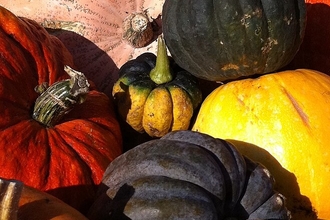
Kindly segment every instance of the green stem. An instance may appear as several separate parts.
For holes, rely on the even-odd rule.
[[[172,75],[170,69],[170,64],[169,59],[167,55],[167,51],[165,43],[161,35],[160,37],[159,35],[158,40],[157,55],[155,67],[150,71],[150,75],[149,75],[152,81],[159,85],[162,84],[169,82],[172,80]]]
[[[37,87],[37,91],[42,91],[41,95],[36,100],[33,113],[33,118],[37,121],[43,124],[48,127],[52,127],[66,114],[73,109],[74,106],[83,102],[87,93],[89,92],[89,84],[87,78],[81,73],[70,68],[66,66],[65,70],[71,78],[66,80],[60,81],[55,83],[46,89],[45,84]]]

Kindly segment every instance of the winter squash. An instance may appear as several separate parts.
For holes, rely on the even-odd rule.
[[[62,40],[73,56],[75,65],[77,70],[84,73],[95,82],[98,89],[105,92],[111,96],[111,91],[113,84],[118,78],[118,68],[122,66],[128,60],[136,57],[142,53],[147,51],[152,52],[156,51],[157,44],[153,42],[161,32],[161,25],[160,18],[162,7],[164,0],[140,1],[123,1],[103,0],[99,1],[81,0],[72,1],[60,0],[14,0],[8,1],[4,0],[0,0],[0,4],[10,10],[17,15],[29,18],[36,21],[44,26],[53,30],[52,33]]]
[[[198,82],[196,78],[186,71],[176,66],[176,64],[170,61],[167,55],[166,46],[161,36],[158,38],[158,46],[157,57],[151,53],[143,53],[135,59],[129,61],[122,66],[119,71],[120,77],[114,85],[112,93],[120,115],[133,129],[139,132],[145,132],[152,137],[160,137],[173,130],[187,130],[190,125],[190,121],[196,108],[198,107],[202,100],[202,94],[198,86]]]
[[[59,102],[59,97],[48,90],[40,96],[43,101],[52,101],[42,104],[35,89],[38,85],[43,85],[47,83],[50,87],[64,83],[70,91],[77,91],[76,83],[68,86],[67,81],[70,77],[64,69],[65,65],[74,67],[71,55],[61,42],[55,37],[48,34],[46,30],[32,20],[16,17],[13,13],[0,6],[0,46],[1,50],[0,65],[0,141],[0,162],[1,168],[0,177],[8,179],[16,179],[31,187],[48,192],[74,207],[80,210],[86,208],[93,198],[96,185],[100,183],[105,169],[110,162],[122,152],[122,144],[121,133],[112,102],[105,94],[95,90],[92,82],[87,82],[85,78],[77,83],[91,84],[88,93],[83,92],[81,97],[67,94],[67,90],[61,91],[67,95],[63,102]],[[79,103],[80,98],[85,100],[82,104],[74,106],[72,110],[66,114],[61,114],[62,110],[66,111],[73,107],[66,102]],[[54,108],[42,108],[45,106],[53,106]],[[59,120],[48,120],[48,118],[56,118]],[[64,117],[57,118],[58,114]]]
[[[48,219],[57,220],[87,220],[87,218],[76,210],[55,197],[49,194],[36,189],[25,185],[21,182],[16,180],[12,180],[0,179],[0,183],[1,197],[0,213],[1,219],[8,220],[24,219],[25,220],[50,220]]]
[[[306,19],[306,10],[304,0],[296,0],[282,1],[274,0],[265,2],[257,1],[246,1],[234,2],[229,0],[207,1],[196,0],[192,1],[166,0],[162,12],[162,21],[164,38],[171,54],[179,65],[196,76],[203,79],[213,81],[224,81],[259,74],[269,73],[277,70],[288,64],[292,60],[298,49],[302,41],[304,34]]]
[[[330,41],[326,39],[328,39],[328,34],[330,30],[330,23],[328,22],[328,18],[330,11],[330,0],[305,0],[307,9],[307,20],[306,27],[305,36],[302,43],[300,48],[293,60],[285,69],[290,69],[305,68],[317,70],[330,75]]]
[[[274,180],[268,170],[260,164],[256,163],[241,155],[234,146],[228,142],[200,133],[187,130],[185,131],[172,131],[161,138],[145,142],[126,152],[110,163],[104,175],[102,183],[104,184],[100,189],[100,197],[96,200],[87,216],[90,220],[115,219],[226,219],[232,218],[239,219],[290,219],[290,212],[286,209],[284,197],[273,190]]]
[[[266,164],[271,157],[266,155],[264,150],[279,162],[283,168],[295,175],[301,195],[298,199],[296,192],[288,187],[289,181],[272,165],[266,166],[276,178],[279,190],[287,199],[288,208],[292,211],[293,217],[306,213],[311,214],[315,211],[319,219],[330,219],[330,206],[328,202],[330,175],[330,167],[329,163],[330,157],[328,148],[330,141],[329,133],[330,113],[329,105],[330,101],[330,76],[314,70],[300,69],[298,70],[286,71],[265,75],[255,79],[249,79],[234,81],[220,86],[211,93],[203,102],[192,129],[215,137],[245,142],[245,147],[241,147],[240,151],[254,160]],[[314,219],[306,215],[295,219]],[[302,200],[302,196],[311,201]]]

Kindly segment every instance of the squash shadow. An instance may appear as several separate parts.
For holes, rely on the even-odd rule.
[[[246,142],[230,139],[226,140],[231,143],[245,156],[253,161],[258,162],[264,165],[270,172],[275,179],[276,184],[274,189],[286,197],[286,203],[287,207],[291,212],[292,216],[292,220],[314,220],[318,219],[316,213],[312,208],[311,202],[307,196],[301,195],[299,186],[295,175],[284,168],[281,165],[269,152],[255,145]]]
[[[113,219],[116,220],[131,220],[123,213],[125,207],[127,203],[131,198],[135,192],[135,190],[132,186],[125,184],[119,188],[114,198],[112,200],[106,193],[109,187],[102,183],[97,186],[86,185],[63,187],[46,191],[49,194],[59,199],[70,206],[74,208],[84,215],[88,217],[88,219],[93,220]],[[34,201],[33,204],[29,203],[25,205],[24,209],[28,209],[29,206],[36,206],[38,203],[43,204],[46,202],[42,201]],[[48,219],[53,219],[50,217],[56,217],[54,216],[48,216],[47,220]],[[50,215],[53,213],[48,213]]]
[[[75,186],[61,187],[45,191],[47,193],[59,199],[70,206],[82,213],[84,216],[91,205],[92,205],[96,195],[97,190],[97,186],[91,185],[79,185]]]
[[[306,26],[305,35],[302,43],[299,50],[292,61],[284,68],[285,70],[290,69],[295,69],[304,68],[316,70],[330,75],[330,43],[329,39],[330,25],[329,19],[330,11],[330,6],[326,4],[320,3],[312,4],[308,3],[306,4],[307,10],[307,22]]]
[[[106,192],[109,187],[102,183],[101,183],[99,187],[98,195],[95,201],[89,210],[87,214],[88,219],[93,220],[111,220],[109,219],[118,220],[132,220],[124,214],[124,209],[126,205],[133,195],[134,195],[135,191],[134,187],[131,186],[125,183],[118,190],[116,194],[112,200],[106,193]]]
[[[71,31],[59,29],[51,29],[47,28],[46,30],[52,35],[59,38],[72,55],[75,67],[74,68],[79,71],[84,73],[86,77],[95,83],[97,89],[111,97],[112,89],[113,85],[118,79],[118,68],[110,56],[106,52],[101,49],[95,44],[83,36]]]

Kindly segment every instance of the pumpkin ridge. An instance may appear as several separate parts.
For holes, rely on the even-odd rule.
[[[189,158],[183,158],[178,155],[174,157],[172,156],[173,160],[167,160],[172,157],[164,154],[165,151],[166,153],[169,147],[174,150],[178,150],[179,147],[181,152],[186,150],[185,144],[181,143],[176,143],[170,140],[163,140],[164,144],[162,148],[157,149],[157,151],[151,147],[152,142],[144,144],[140,147],[143,149],[143,155],[138,152],[135,153],[136,160],[131,160],[130,158],[122,157],[116,161],[116,164],[112,163],[107,169],[103,177],[110,175],[114,175],[114,181],[118,182],[125,177],[120,175],[120,173],[125,172],[125,169],[133,169],[135,170],[134,174],[130,172],[130,176],[126,176],[125,178],[135,177],[139,175],[151,175],[156,172],[159,173],[165,172],[165,171],[170,169],[174,171],[170,175],[169,177],[183,179],[178,174],[179,166],[183,173],[191,173],[191,178],[205,188],[217,192],[216,194],[220,199],[224,196],[224,192],[221,192],[222,190],[220,185],[223,185],[223,178],[221,172],[216,175],[208,177],[204,177],[206,171],[205,169],[200,174],[196,176],[194,171],[190,169],[191,166],[194,170],[198,168],[196,161],[192,164],[193,161],[187,159]],[[213,159],[209,161],[210,174],[214,174],[213,170],[214,171],[219,168]],[[191,148],[199,152],[205,152],[195,145],[191,144]],[[107,186],[111,187],[114,183],[105,182]],[[210,155],[206,153],[201,157],[207,157],[211,159]],[[126,161],[126,166],[121,169],[120,166]],[[147,167],[153,167],[153,166],[158,168],[151,170]],[[117,169],[115,175],[113,174],[114,170],[112,169]],[[166,144],[169,142],[173,143],[173,145]],[[166,159],[161,160],[165,155]],[[217,181],[219,185],[214,185]],[[133,148],[133,151],[138,151]],[[212,177],[213,180],[208,179]]]
[[[225,167],[225,172],[223,172],[226,188],[230,188],[226,192],[226,199],[231,203],[227,206],[232,210],[238,201],[242,194],[245,180],[246,166],[245,161],[243,157],[238,155],[239,153],[234,150],[235,148],[228,142],[221,140],[217,140],[208,135],[197,132],[190,132],[188,137],[186,131],[174,131],[161,138],[163,139],[177,141],[185,143],[190,143],[196,145],[205,151],[207,151],[214,159],[221,169]],[[225,147],[219,147],[220,143]]]
[[[60,128],[64,126],[58,126],[54,128],[54,129],[61,138],[62,138],[63,142],[67,147],[75,156],[74,157],[81,163],[79,164],[84,164],[85,169],[84,173],[85,172],[90,174],[84,176],[96,184],[100,184],[103,172],[99,170],[105,170],[108,163],[116,157],[112,157],[108,152],[102,150],[95,147],[93,148],[89,147],[89,144],[86,144],[86,140],[81,139],[74,134]],[[81,125],[83,126],[90,127],[84,123]],[[80,143],[79,145],[76,143]],[[88,170],[88,172],[85,171]],[[91,124],[92,126],[92,121]]]
[[[299,116],[305,125],[305,126],[310,127],[310,124],[308,115],[304,112],[295,98],[284,88],[282,88],[286,96],[287,96],[291,103],[293,107],[296,111]]]

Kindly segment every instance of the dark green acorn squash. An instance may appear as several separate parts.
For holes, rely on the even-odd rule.
[[[304,35],[306,19],[306,8],[304,0],[281,0],[259,1],[205,0],[192,0],[188,1],[174,0],[166,0],[163,7],[162,16],[164,38],[170,52],[176,62],[183,68],[200,78],[212,81],[224,81],[248,76],[276,71],[290,62],[298,50]]]
[[[139,145],[116,158],[108,167],[103,177],[102,185],[99,190],[99,196],[90,209],[88,216],[90,220],[117,219],[131,219],[138,220],[155,219],[159,220],[166,219],[199,219],[203,220],[218,219],[290,219],[290,214],[285,205],[285,198],[273,189],[274,179],[265,167],[242,156],[232,144],[221,139],[216,139],[205,134],[191,131],[173,131],[158,139],[152,140]]]

